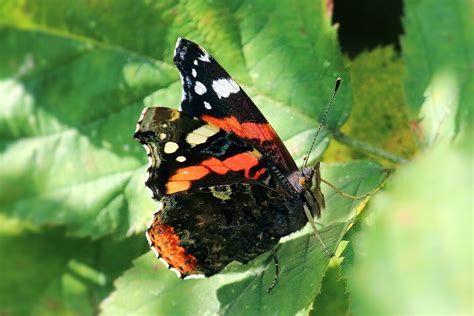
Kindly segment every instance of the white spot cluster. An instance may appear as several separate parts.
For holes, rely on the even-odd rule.
[[[210,62],[209,55],[204,49],[202,49],[203,51],[203,55],[201,55],[198,59],[205,62]]]
[[[167,154],[171,154],[175,152],[179,147],[180,146],[176,143],[171,141],[166,143],[165,142],[164,151]]]
[[[198,95],[202,95],[207,92],[207,91],[206,87],[201,83],[202,82],[196,81],[194,89],[195,91]]]
[[[152,229],[152,226],[155,220],[155,216],[161,211],[162,211],[164,205],[165,204],[161,203],[160,204],[157,211],[155,212],[151,218],[150,225],[149,223],[148,228],[145,234],[146,234],[146,238],[151,248],[155,255],[159,260],[161,262],[165,265],[165,267],[176,273],[179,279],[183,277],[181,273],[175,268],[171,266],[170,265],[164,258],[162,258],[158,251],[154,246],[152,242],[148,232],[151,227]],[[194,279],[205,278],[205,274],[194,274],[184,277],[184,279]]]
[[[212,86],[213,89],[216,93],[219,98],[227,98],[230,94],[239,92],[240,91],[240,87],[239,86],[233,79],[229,78],[220,78],[222,79],[215,80],[213,81]]]
[[[198,145],[206,142],[208,138],[218,133],[219,132],[219,128],[213,125],[207,124],[198,128],[190,133],[186,136],[186,142],[192,146]]]

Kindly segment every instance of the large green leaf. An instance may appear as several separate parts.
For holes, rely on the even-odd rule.
[[[329,261],[321,246],[307,226],[305,229],[286,238],[279,246],[278,255],[281,270],[280,281],[270,294],[265,293],[273,279],[275,271],[272,259],[269,253],[263,254],[247,265],[231,264],[221,273],[208,279],[182,281],[169,271],[149,253],[135,261],[135,267],[126,272],[116,283],[117,289],[102,305],[103,315],[111,315],[137,313],[163,315],[172,314],[193,315],[205,312],[232,315],[292,315],[300,311],[309,311],[315,298],[320,291],[321,283]],[[323,166],[323,177],[341,186],[345,192],[352,194],[364,194],[377,187],[386,176],[384,170],[380,165],[369,162],[360,161],[342,165]],[[321,234],[328,248],[333,252],[354,220],[357,209],[361,203],[344,202],[345,198],[334,194],[326,185],[323,190],[327,197],[327,208],[323,214],[321,229]]]
[[[353,238],[356,256],[352,267],[347,274],[348,284],[352,294],[352,309],[355,315],[419,315],[423,314],[462,315],[472,314],[473,282],[472,276],[473,255],[472,225],[473,221],[472,208],[473,177],[472,168],[472,134],[463,136],[463,141],[456,145],[442,145],[401,169],[387,184],[387,190],[377,195],[371,202],[369,209],[370,215],[364,229]]]
[[[0,216],[0,271],[0,315],[27,315],[31,314],[40,315],[62,314],[73,315],[94,315],[98,304],[111,290],[113,280],[121,273],[131,265],[131,260],[142,253],[146,246],[142,238],[134,237],[119,242],[115,242],[109,239],[102,239],[92,243],[86,239],[67,238],[64,233],[64,229],[47,229],[41,232],[31,228],[28,224]]]
[[[304,151],[302,143],[312,136],[337,76],[346,79],[326,124],[334,128],[339,126],[348,118],[351,98],[348,77],[341,60],[334,27],[330,26],[330,14],[325,11],[325,1],[212,1],[87,1],[65,2],[58,1],[6,0],[0,4],[0,39],[2,46],[0,53],[0,165],[9,167],[0,169],[0,211],[41,224],[65,224],[70,233],[97,238],[107,234],[122,236],[142,230],[155,207],[144,191],[143,181],[146,158],[141,148],[131,139],[136,121],[143,107],[151,105],[177,106],[181,96],[178,72],[171,63],[174,45],[178,36],[188,37],[207,48],[247,90],[282,137],[288,141],[297,159]],[[327,143],[327,135],[321,144]]]
[[[405,1],[405,12],[404,21],[405,35],[402,39],[403,55],[406,70],[405,87],[407,102],[412,111],[412,116],[417,116],[420,109],[424,108],[419,118],[423,120],[431,120],[430,124],[436,124],[441,129],[451,121],[450,116],[456,117],[456,131],[468,125],[474,118],[473,106],[474,102],[474,78],[473,74],[474,64],[474,42],[472,38],[472,30],[474,26],[472,19],[472,2],[468,0],[444,1],[419,0],[415,1]],[[422,128],[420,138],[430,145],[438,135],[425,135],[425,130]],[[427,114],[432,118],[426,118]],[[442,91],[440,96],[440,86]]]

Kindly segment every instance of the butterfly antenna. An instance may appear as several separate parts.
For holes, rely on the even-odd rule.
[[[342,80],[339,76],[336,80],[335,87],[332,94],[331,98],[326,108],[315,136],[314,137],[311,145],[307,155],[305,156],[304,161],[303,169],[306,167],[309,160],[309,157],[314,146],[316,140],[324,123],[325,123],[326,118],[334,99],[338,89]]]

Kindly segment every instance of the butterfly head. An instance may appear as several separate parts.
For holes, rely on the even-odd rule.
[[[315,166],[311,167],[304,167],[299,173],[298,178],[298,182],[300,190],[304,192],[304,196],[309,207],[316,216],[319,217],[321,212],[321,210],[325,208],[325,200],[320,187],[321,181],[320,168],[320,164],[318,161]]]

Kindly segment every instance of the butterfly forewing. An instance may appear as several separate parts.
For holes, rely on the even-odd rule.
[[[243,140],[214,125],[192,117],[185,113],[172,109],[161,107],[145,108],[138,123],[135,138],[146,148],[149,160],[148,177],[146,184],[152,191],[155,198],[160,199],[164,196],[177,192],[189,190],[193,187],[205,187],[222,184],[230,184],[244,182],[260,182],[265,186],[276,186],[268,171],[268,167],[260,152]]]
[[[262,114],[243,90],[208,52],[193,42],[180,38],[176,43],[174,61],[180,72],[183,86],[183,97],[180,108],[183,111],[215,125],[244,139],[270,159],[283,174],[288,174],[292,171],[297,170],[297,166],[282,141]]]

